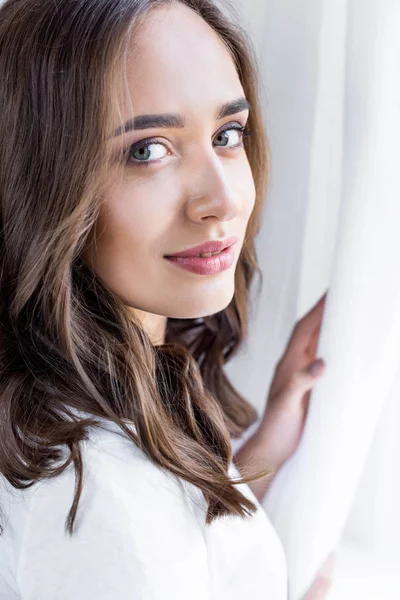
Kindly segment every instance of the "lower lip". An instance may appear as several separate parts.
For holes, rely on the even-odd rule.
[[[232,266],[235,258],[234,247],[230,246],[215,256],[200,258],[202,257],[165,257],[167,260],[184,269],[200,275],[211,275],[219,273],[228,269]]]

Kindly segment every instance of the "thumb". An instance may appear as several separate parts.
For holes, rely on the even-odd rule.
[[[287,393],[296,395],[300,394],[302,395],[311,389],[315,383],[317,379],[321,376],[325,369],[325,363],[321,358],[313,361],[300,370],[293,373],[288,383],[286,391]]]
[[[318,379],[323,373],[326,367],[323,359],[316,359],[303,368],[292,373],[279,393],[272,399],[275,404],[280,407],[285,406],[285,409],[289,411],[293,409],[297,412],[300,407],[307,409],[309,396],[314,385]]]
[[[309,375],[314,378],[318,377],[324,372],[325,368],[325,362],[320,358],[313,361],[306,366],[304,370],[306,376]]]

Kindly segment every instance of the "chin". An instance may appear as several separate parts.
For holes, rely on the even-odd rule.
[[[234,294],[233,293],[227,294],[220,294],[208,295],[202,298],[198,295],[197,297],[185,302],[181,299],[175,303],[172,310],[167,311],[166,316],[177,319],[194,319],[212,315],[226,309],[232,300]]]

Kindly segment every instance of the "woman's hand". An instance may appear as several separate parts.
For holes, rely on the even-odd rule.
[[[312,387],[325,371],[325,364],[321,359],[315,362],[316,353],[327,292],[326,292],[312,309],[301,319],[295,325],[283,355],[276,367],[274,377],[269,391],[268,400],[257,434],[258,438],[262,440],[264,456],[269,464],[274,464],[277,470],[294,454],[300,442],[304,427]]]
[[[308,406],[312,388],[325,371],[325,363],[321,360],[315,361],[318,343],[327,293],[325,293],[309,312],[297,322],[293,330],[283,355],[277,365],[272,383],[269,392],[267,405],[259,428],[255,437],[259,450],[268,463],[276,465],[276,472],[295,452],[301,439],[308,410]],[[310,588],[302,600],[325,600],[332,584],[333,571],[335,563],[335,553],[333,551],[323,564]]]
[[[328,557],[318,572],[315,580],[303,599],[304,600],[325,600],[331,587],[333,576],[333,572],[335,565],[336,555],[333,551]]]

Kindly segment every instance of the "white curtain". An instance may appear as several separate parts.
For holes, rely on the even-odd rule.
[[[262,232],[257,244],[265,281],[245,350],[226,370],[243,394],[262,412],[275,364],[282,352],[295,321],[309,309],[329,286],[329,291],[318,353],[327,363],[326,373],[313,390],[304,437],[297,453],[276,476],[263,504],[284,545],[288,561],[290,600],[299,600],[314,579],[316,569],[330,550],[338,549],[336,574],[328,600],[398,600],[400,596],[400,487],[397,464],[400,453],[400,335],[400,40],[400,2],[396,0],[254,0],[235,2],[258,51],[264,87],[264,107],[272,154],[271,180]]]

